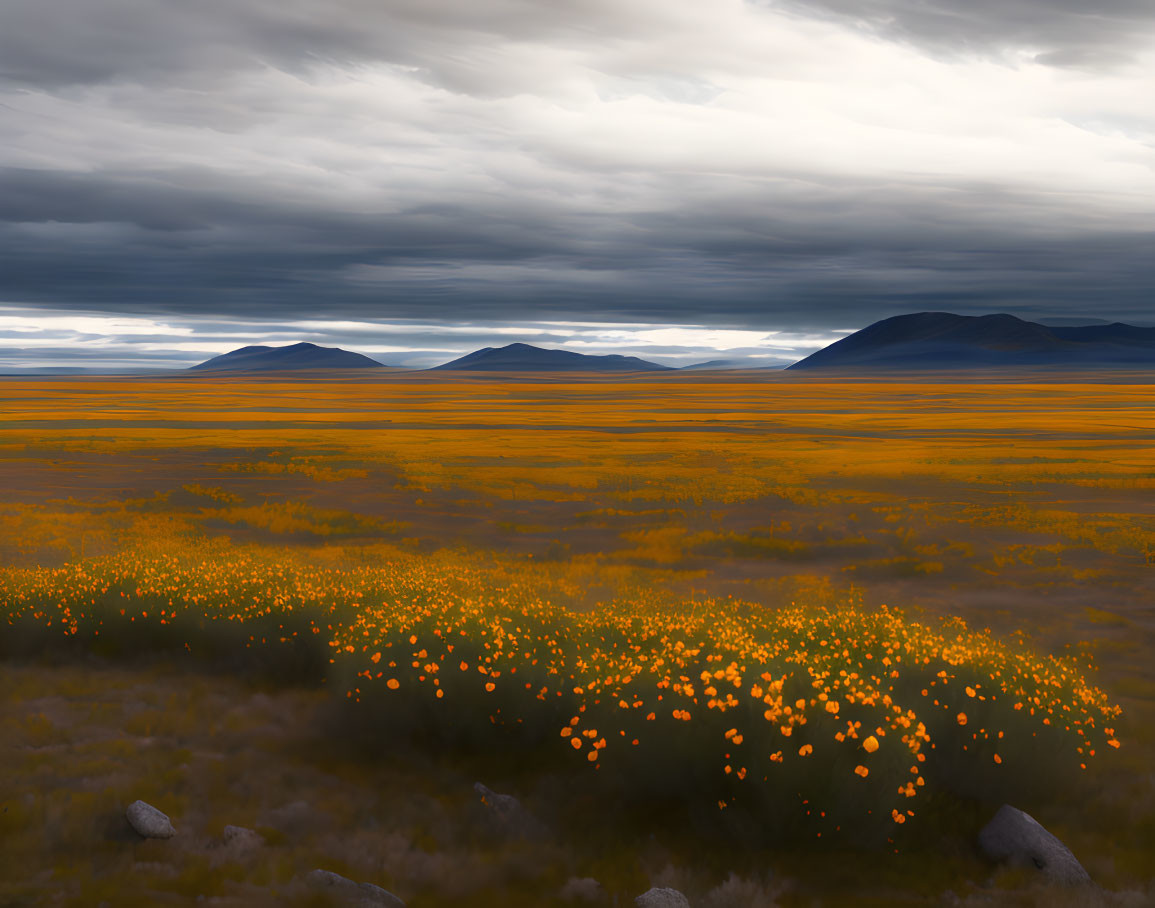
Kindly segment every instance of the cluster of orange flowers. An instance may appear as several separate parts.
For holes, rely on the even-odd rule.
[[[852,603],[838,609],[794,607],[772,610],[727,599],[671,605],[620,601],[588,613],[568,612],[515,587],[368,604],[333,638],[334,662],[346,666],[349,698],[368,701],[384,682],[393,696],[441,701],[443,710],[482,711],[495,726],[551,721],[560,740],[594,767],[621,774],[635,786],[710,793],[720,807],[793,800],[820,836],[872,817],[903,825],[914,813],[913,802],[946,749],[997,772],[1031,773],[1039,748],[1074,758],[1083,769],[1101,744],[1119,747],[1112,725],[1119,712],[1070,657],[1039,656],[1025,646],[971,631],[957,618],[934,627],[907,621],[894,609],[867,611]]]
[[[256,549],[231,549],[223,545],[205,546],[160,544],[127,551],[107,558],[71,563],[53,568],[6,569],[0,572],[0,607],[8,625],[37,624],[59,634],[98,636],[123,623],[153,622],[162,626],[192,617],[201,621],[235,622],[240,626],[259,618],[274,619],[302,611],[313,634],[332,631],[337,610],[362,597],[341,572],[319,568],[304,570],[290,561],[279,561]],[[301,633],[279,624],[287,637]],[[271,642],[253,637],[249,644]]]
[[[9,625],[40,625],[53,634],[98,636],[132,623],[234,622],[248,646],[275,645],[301,633],[321,635],[331,648],[331,678],[350,699],[391,707],[406,699],[453,720],[482,718],[491,726],[534,728],[593,767],[617,774],[639,788],[689,790],[719,806],[792,802],[821,836],[867,817],[901,825],[914,815],[914,801],[945,751],[997,772],[1029,772],[1040,747],[1053,754],[1068,750],[1083,769],[1101,746],[1119,747],[1112,725],[1119,712],[1073,657],[1040,656],[1017,640],[1001,641],[956,619],[934,625],[909,622],[895,609],[866,610],[852,601],[839,608],[766,608],[729,599],[672,604],[657,597],[635,597],[580,614],[547,601],[548,577],[448,557],[328,566],[282,550],[158,543],[154,547],[60,567],[0,571],[0,612]]]

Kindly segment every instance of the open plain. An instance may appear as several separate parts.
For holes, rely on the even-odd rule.
[[[300,881],[315,866],[385,887],[413,906],[565,904],[595,877],[606,904],[626,905],[651,885],[677,886],[697,905],[938,904],[952,892],[961,904],[1074,904],[1090,895],[1041,895],[1024,872],[987,865],[974,846],[977,830],[1005,800],[1029,812],[1067,843],[1113,902],[1145,905],[1155,894],[1155,417],[1150,374],[1090,373],[852,379],[770,372],[581,377],[392,373],[0,379],[0,905],[329,904]],[[124,823],[124,808],[138,797],[166,810],[178,831],[170,841],[138,841]],[[524,816],[510,822],[475,795],[474,782],[519,798]],[[225,824],[255,829],[263,843],[244,850],[222,840]]]

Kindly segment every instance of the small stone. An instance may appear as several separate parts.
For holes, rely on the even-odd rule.
[[[486,808],[489,818],[498,831],[513,837],[531,837],[543,832],[541,825],[522,805],[518,799],[511,795],[494,792],[482,783],[478,782],[474,784],[474,791],[479,797],[481,804]]]
[[[561,889],[559,895],[564,900],[572,902],[595,902],[602,899],[604,892],[600,884],[595,878],[589,877],[580,878],[571,877]]]
[[[223,840],[227,847],[238,851],[249,850],[261,847],[265,844],[265,838],[254,830],[245,827],[230,825],[225,825],[223,832]]]
[[[480,798],[481,802],[491,810],[494,814],[503,819],[509,819],[521,813],[523,809],[518,799],[511,795],[496,793],[480,782],[474,784],[474,790]]]
[[[677,890],[669,888],[652,888],[636,898],[635,903],[638,908],[691,908],[687,897]]]
[[[126,811],[126,817],[129,823],[138,834],[146,838],[168,839],[172,837],[176,831],[171,822],[169,817],[154,807],[138,799],[129,806]]]
[[[381,887],[368,883],[358,883],[333,872],[315,868],[306,875],[307,882],[315,888],[325,890],[346,900],[351,904],[362,906],[386,906],[386,908],[405,908],[405,903],[399,898]]]
[[[1006,861],[1016,866],[1036,869],[1047,882],[1069,886],[1086,885],[1092,882],[1088,873],[1064,844],[1028,814],[1009,805],[1003,805],[979,834],[979,845],[984,855],[995,861]]]

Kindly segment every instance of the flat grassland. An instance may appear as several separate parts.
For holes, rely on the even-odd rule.
[[[0,904],[192,904],[201,894],[222,904],[326,904],[298,880],[317,865],[390,888],[413,906],[559,904],[568,878],[594,876],[620,905],[651,885],[677,885],[699,905],[937,904],[945,891],[1012,904],[1057,903],[974,853],[974,832],[1003,800],[1027,810],[1061,836],[1101,885],[1138,905],[1155,894],[1155,389],[1151,375],[1099,374],[835,379],[777,373],[611,377],[332,373],[312,376],[0,379]],[[139,797],[169,812],[180,834],[169,842],[139,841],[124,832],[123,807]],[[520,797],[531,817],[504,824],[471,790],[475,780]],[[220,843],[225,823],[257,828],[267,844],[244,854]]]

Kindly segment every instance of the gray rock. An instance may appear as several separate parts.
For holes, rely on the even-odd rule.
[[[478,795],[482,803],[487,807],[498,817],[504,819],[510,819],[522,814],[524,810],[518,799],[511,795],[496,793],[480,782],[474,784],[474,790]]]
[[[1004,804],[979,834],[979,845],[984,855],[995,861],[1005,861],[1017,866],[1037,869],[1044,880],[1051,883],[1071,886],[1091,884],[1090,876],[1067,847],[1033,818],[1024,812]]]
[[[129,806],[126,811],[127,821],[138,834],[146,838],[168,839],[175,835],[176,831],[171,822],[169,817],[154,807],[138,799]]]
[[[226,846],[236,851],[246,851],[258,848],[265,844],[265,838],[254,830],[245,827],[226,825],[223,831],[223,839]]]
[[[517,798],[511,795],[497,793],[478,781],[473,787],[494,826],[505,835],[530,837],[539,834],[544,831],[541,826],[531,814],[525,809]]]
[[[578,878],[572,876],[561,889],[559,895],[562,900],[573,902],[593,902],[600,901],[605,894],[599,882],[591,877]]]
[[[638,908],[691,908],[687,897],[677,890],[669,888],[652,888],[636,898],[635,903]]]
[[[405,908],[405,903],[399,898],[381,887],[368,883],[359,883],[332,872],[315,868],[306,875],[306,880],[313,888],[324,890],[346,901],[351,905],[364,906],[386,906],[386,908]]]

